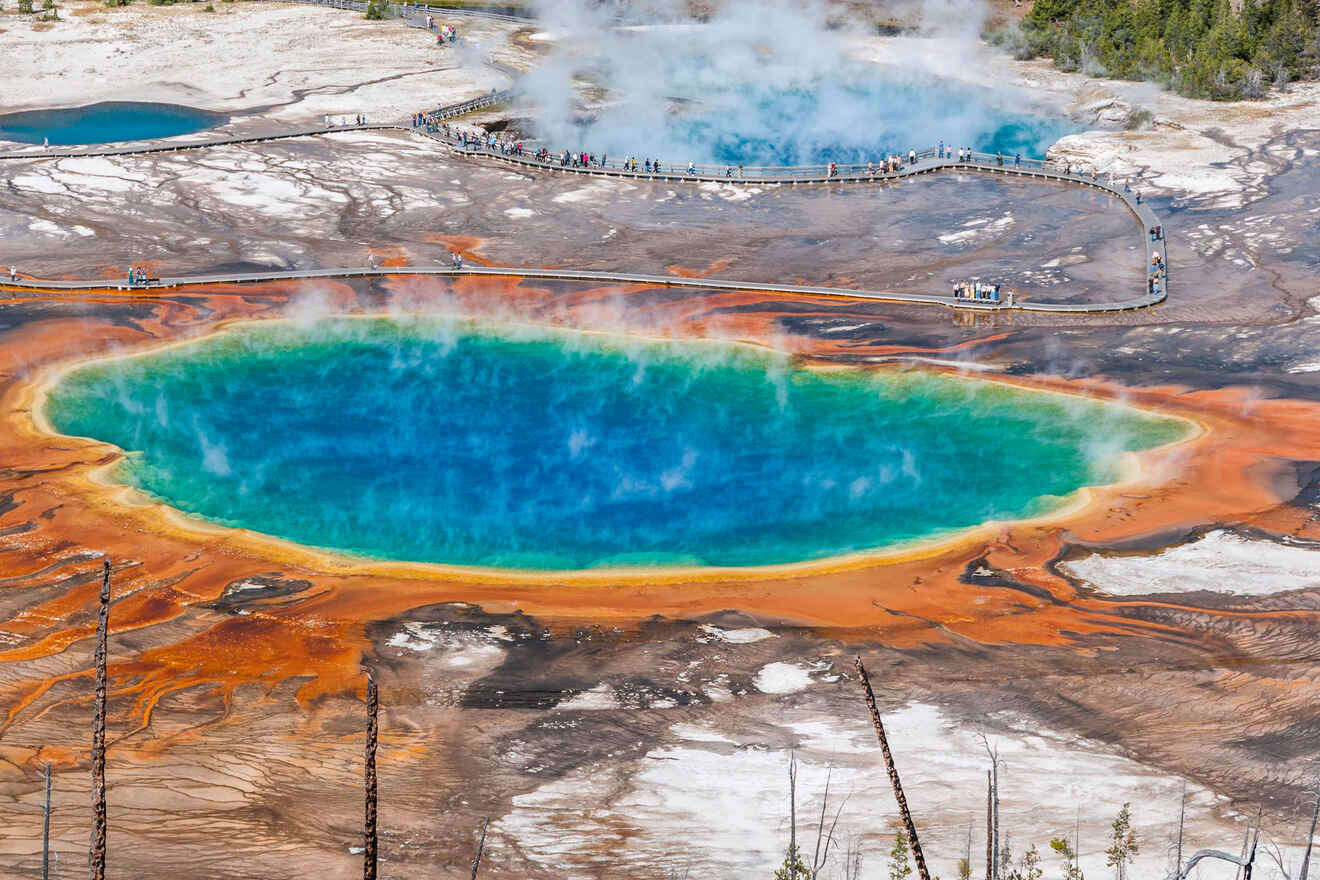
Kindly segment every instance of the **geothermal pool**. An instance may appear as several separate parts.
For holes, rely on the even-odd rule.
[[[615,156],[658,157],[668,163],[688,162],[777,166],[869,162],[889,153],[945,145],[1042,158],[1052,142],[1079,129],[1059,106],[1045,106],[1030,93],[970,72],[983,63],[977,48],[966,43],[911,38],[889,41],[880,60],[858,58],[855,32],[812,19],[812,8],[749,9],[736,6],[717,11],[709,22],[595,30],[583,21],[564,23],[551,59],[529,72],[519,84],[535,104],[538,135],[550,145]]]
[[[1122,453],[1171,442],[1184,433],[1184,424],[1113,405],[922,372],[803,370],[771,351],[711,342],[654,342],[632,337],[477,325],[443,320],[334,319],[310,323],[270,322],[241,325],[184,346],[82,366],[65,375],[46,397],[45,413],[55,430],[110,442],[127,451],[116,477],[189,514],[305,544],[374,558],[532,569],[671,564],[734,566],[797,562],[901,544],[980,523],[1047,512],[1080,486],[1115,480]]]
[[[51,145],[65,146],[98,144],[172,137],[211,128],[224,122],[224,115],[181,105],[134,102],[105,102],[81,107],[27,111],[0,115],[0,139],[38,145],[48,138]]]
[[[677,109],[652,96],[633,96],[603,109],[595,118],[576,124],[569,141],[606,154],[659,156],[671,161],[771,166],[867,163],[888,153],[933,147],[942,140],[949,148],[966,146],[983,151],[1042,158],[1050,145],[1078,128],[1064,117],[1007,108],[1005,96],[928,77],[879,76],[872,72],[852,78],[831,76],[802,81],[707,84],[693,101]]]

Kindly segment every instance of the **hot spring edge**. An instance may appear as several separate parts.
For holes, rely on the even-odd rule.
[[[116,478],[189,515],[355,556],[473,566],[557,570],[644,565],[745,566],[800,562],[926,541],[989,520],[1020,518],[1053,511],[1079,487],[1115,481],[1123,454],[1182,438],[1186,424],[1108,403],[935,374],[800,369],[770,351],[710,342],[672,342],[533,328],[494,328],[437,318],[375,319],[245,323],[195,342],[73,368],[47,395],[43,410],[55,430],[110,442],[130,452],[115,469]]]

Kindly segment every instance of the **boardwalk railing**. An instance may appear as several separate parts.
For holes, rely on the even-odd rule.
[[[56,280],[0,277],[0,289],[7,288],[48,293],[79,293],[109,290],[149,292],[186,286],[338,278],[364,278],[393,276],[508,277],[542,280],[591,282],[609,284],[636,284],[711,290],[767,292],[994,310],[1010,308],[1005,304],[961,300],[946,296],[889,291],[857,289],[617,272],[527,267],[478,267],[461,268],[441,267],[375,267],[302,270],[275,270],[245,273],[223,273],[157,278],[135,284],[104,279]],[[1023,311],[1062,313],[1091,313],[1139,309],[1153,304],[1144,297],[1121,302],[1081,304],[1034,302],[1017,302],[1011,308]]]
[[[441,121],[458,117],[485,108],[506,103],[515,97],[517,93],[513,88],[504,90],[493,90],[487,95],[466,101],[437,108],[427,114]]]
[[[479,7],[474,8],[458,4],[427,4],[390,2],[390,6],[398,10],[406,16],[411,13],[450,15],[450,13],[516,23],[524,23],[534,19],[530,11],[524,15],[497,12]],[[368,4],[362,0],[290,0],[290,2],[297,2],[365,13]],[[510,9],[514,7],[491,4],[497,8]]]
[[[1147,268],[1158,263],[1157,288],[1147,282],[1141,296],[1125,300],[1083,304],[1014,300],[994,301],[883,291],[679,278],[636,274],[524,268],[494,269],[485,268],[453,269],[412,268],[311,270],[168,278],[144,286],[152,287],[316,278],[394,275],[492,275],[549,279],[651,284],[710,289],[767,291],[953,306],[959,308],[1085,313],[1139,309],[1155,305],[1167,299],[1167,254],[1164,236],[1151,236],[1150,230],[1161,225],[1155,213],[1125,186],[1121,189],[1097,176],[1062,171],[1041,160],[1002,160],[997,154],[974,153],[963,159],[938,156],[935,148],[917,152],[918,159],[890,173],[857,165],[836,166],[832,175],[828,166],[743,168],[739,177],[712,173],[712,166],[694,166],[691,173],[674,171],[663,163],[635,171],[623,167],[623,159],[588,165],[565,164],[555,159],[544,160],[481,143],[460,143],[454,137],[417,127],[370,125],[311,129],[274,135],[226,138],[204,143],[152,145],[41,153],[37,158],[65,155],[122,155],[161,152],[347,131],[394,129],[412,132],[442,143],[458,154],[556,172],[660,181],[741,185],[810,185],[887,182],[938,172],[978,172],[1061,181],[1094,188],[1117,196],[1143,227]],[[85,291],[110,287],[129,288],[104,281],[50,281],[19,278],[4,286],[41,291]],[[463,107],[499,100],[499,92],[439,110],[459,113]],[[34,157],[8,154],[0,159]]]
[[[564,157],[564,151],[541,158],[505,143],[491,144],[490,138],[472,139],[456,129],[446,131],[443,125],[438,133],[416,128],[418,133],[442,142],[457,153],[558,172],[670,182],[716,183],[731,185],[807,185],[888,182],[936,172],[973,172],[1058,181],[1097,189],[1118,198],[1142,227],[1147,275],[1144,296],[1115,306],[1122,309],[1146,307],[1163,302],[1167,297],[1168,270],[1167,247],[1159,218],[1131,187],[1093,172],[1089,174],[1044,160],[973,151],[940,150],[935,147],[904,153],[897,171],[883,171],[884,163],[798,166],[744,166],[681,165],[653,160],[650,165],[625,158],[603,158],[583,164]],[[1007,304],[957,298],[959,306],[1007,308]],[[1149,268],[1159,266],[1152,287]],[[1025,303],[1015,302],[1013,308],[1029,308]],[[1162,231],[1158,237],[1150,235],[1156,227]]]
[[[702,288],[765,290],[945,305],[966,308],[1061,312],[1097,312],[1137,309],[1156,305],[1168,298],[1167,253],[1164,236],[1151,236],[1150,230],[1161,226],[1157,217],[1139,196],[1093,175],[1066,172],[1040,160],[1009,160],[996,154],[974,153],[962,159],[940,156],[934,148],[917,152],[917,159],[890,173],[860,165],[816,166],[743,168],[739,177],[727,165],[723,173],[713,173],[719,166],[693,166],[691,172],[663,162],[634,171],[620,159],[577,166],[555,158],[543,159],[489,144],[489,140],[460,142],[456,133],[428,132],[425,127],[389,125],[315,127],[267,135],[235,136],[194,143],[157,142],[140,145],[44,151],[40,153],[0,155],[0,159],[20,159],[147,154],[342,132],[386,129],[412,132],[442,144],[462,155],[555,172],[670,182],[713,183],[732,185],[811,185],[889,182],[936,172],[978,172],[1061,181],[1094,188],[1116,196],[1142,225],[1147,267],[1159,265],[1153,286],[1148,275],[1142,296],[1120,301],[1086,304],[1054,303],[1015,299],[998,302],[961,298],[846,289],[671,278],[660,276],[519,269],[502,270],[464,269],[327,270],[315,272],[263,273],[256,276],[209,276],[166,279],[167,285],[392,274],[488,274],[552,279],[665,284]],[[512,93],[507,90],[438,109],[434,117],[447,118],[504,100]],[[20,281],[8,286],[34,290],[86,290],[106,288],[105,282]]]

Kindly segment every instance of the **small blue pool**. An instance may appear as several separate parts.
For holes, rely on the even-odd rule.
[[[48,139],[52,146],[88,145],[165,138],[201,131],[224,123],[229,118],[223,114],[175,104],[137,102],[104,102],[81,107],[26,111],[0,115],[0,140],[40,145]]]

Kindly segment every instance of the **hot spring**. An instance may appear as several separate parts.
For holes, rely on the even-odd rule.
[[[770,165],[862,164],[885,156],[938,145],[1040,157],[1053,142],[1078,128],[1060,109],[1041,105],[1027,92],[996,83],[990,76],[957,76],[986,63],[974,43],[919,40],[893,40],[882,64],[854,57],[857,38],[774,4],[735,3],[707,24],[647,26],[594,30],[580,21],[564,26],[555,56],[520,80],[520,86],[536,103],[538,135],[552,147],[616,156],[657,157],[669,163]]]
[[[1184,435],[1184,424],[1120,406],[921,372],[868,372],[801,369],[780,354],[731,344],[643,341],[632,337],[486,326],[445,320],[384,318],[243,324],[193,343],[132,357],[90,363],[67,373],[48,395],[44,412],[56,430],[112,443],[128,452],[117,467],[118,479],[194,516],[336,551],[371,558],[530,569],[566,569],[634,565],[746,566],[811,560],[927,539],[990,520],[1050,512],[1081,486],[1115,481],[1123,453],[1164,444]]]
[[[220,125],[227,119],[221,114],[181,105],[137,102],[105,102],[81,107],[26,111],[0,115],[0,139],[40,145],[47,138],[52,146],[86,145],[165,138],[191,133]]]
[[[858,164],[879,160],[886,154],[933,147],[941,141],[951,148],[968,146],[981,151],[1040,158],[1057,139],[1077,129],[1065,118],[1006,108],[997,95],[933,79],[908,79],[873,73],[853,79],[826,77],[788,84],[748,83],[713,85],[698,98],[676,108],[661,100],[652,109],[637,106],[644,98],[625,97],[620,104],[608,106],[590,119],[577,122],[553,142],[574,145],[598,154],[659,157],[668,161],[760,166],[818,165],[827,163]]]

